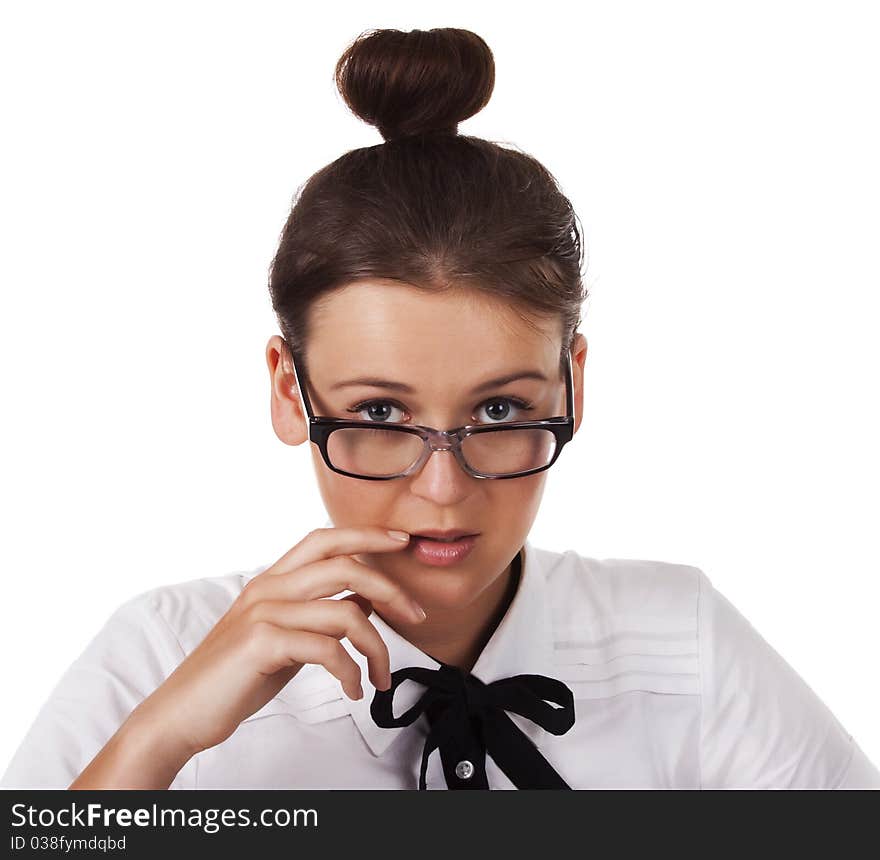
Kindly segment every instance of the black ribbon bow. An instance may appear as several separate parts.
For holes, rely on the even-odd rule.
[[[489,789],[484,763],[487,752],[518,789],[571,789],[505,711],[510,711],[526,717],[554,735],[562,735],[572,727],[575,719],[573,693],[559,680],[541,675],[523,674],[484,684],[479,678],[456,667],[441,663],[440,668],[406,667],[393,672],[389,690],[376,690],[370,709],[373,720],[379,727],[390,728],[411,725],[424,711],[430,726],[422,757],[419,790],[426,790],[425,777],[429,755],[439,747],[448,789]],[[398,717],[393,717],[393,695],[398,686],[408,678],[428,687],[414,706]],[[560,707],[556,708],[547,702],[556,702]]]

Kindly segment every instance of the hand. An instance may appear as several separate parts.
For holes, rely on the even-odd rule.
[[[344,636],[367,657],[370,681],[378,690],[390,688],[390,660],[387,646],[367,617],[374,605],[408,623],[424,621],[424,612],[392,579],[353,558],[352,554],[402,551],[408,544],[378,527],[322,528],[310,533],[270,567],[249,581],[227,612],[159,688],[138,707],[173,735],[174,741],[193,755],[227,740],[242,721],[260,709],[282,689],[306,663],[321,664],[341,682],[348,697],[362,698],[360,669],[339,641]],[[341,599],[324,599],[345,590],[356,592]]]

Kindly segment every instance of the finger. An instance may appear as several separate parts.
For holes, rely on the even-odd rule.
[[[332,528],[321,528],[313,530],[263,573],[279,574],[310,563],[340,555],[375,552],[389,552],[406,548],[409,541],[390,536],[386,529],[376,526]]]
[[[373,611],[373,607],[371,601],[364,596],[357,593],[352,593],[340,599],[356,603],[361,609],[365,616],[369,617]]]
[[[354,647],[367,658],[370,681],[377,689],[387,689],[390,685],[390,659],[387,646],[375,627],[356,603],[346,600],[323,599],[306,602],[280,601],[261,601],[247,611],[252,622],[267,621],[278,626],[294,630],[301,630],[333,636],[337,639],[347,637]]]
[[[250,581],[245,589],[248,593],[242,598],[245,604],[271,599],[304,601],[333,596],[344,590],[350,590],[364,596],[372,603],[387,607],[407,621],[418,623],[424,620],[425,614],[420,605],[404,591],[401,586],[385,574],[347,556],[341,556],[316,561],[288,572],[264,579],[257,577]]]
[[[339,680],[349,698],[359,700],[362,696],[360,668],[337,639],[310,631],[292,630],[261,620],[251,628],[252,646],[256,652],[258,665],[262,665],[264,674],[271,675],[295,663],[324,665],[327,671]]]

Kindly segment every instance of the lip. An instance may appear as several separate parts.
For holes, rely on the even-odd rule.
[[[439,530],[427,530],[423,532],[410,532],[412,537],[423,537],[443,539],[456,538],[468,536],[475,536],[479,533],[470,533],[460,529],[443,531]]]
[[[416,535],[412,535],[410,543],[405,551],[413,555],[416,560],[431,566],[445,567],[457,564],[464,560],[472,551],[479,536],[476,534],[463,537],[459,540],[448,542],[442,542]]]

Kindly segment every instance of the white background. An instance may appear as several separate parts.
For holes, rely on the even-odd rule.
[[[876,107],[880,33],[873,3],[582,2],[546,6],[444,2],[441,11],[420,11],[408,3],[4,3],[0,28],[0,71],[3,87],[0,362],[2,369],[2,603],[0,613],[4,705],[0,713],[1,771],[59,677],[121,601],[164,583],[248,569],[272,562],[325,519],[307,447],[285,447],[271,431],[265,344],[277,330],[267,291],[267,270],[297,185],[348,149],[382,142],[378,132],[350,115],[331,83],[334,63],[349,41],[368,28],[466,27],[484,36],[495,54],[497,82],[490,104],[459,131],[515,145],[539,158],[557,177],[581,218],[588,255],[584,332],[588,339],[584,425],[553,471],[531,539],[538,546],[592,556],[654,559],[698,565],[825,701],[874,762],[880,762],[880,705],[876,691],[878,647],[878,373],[880,142]]]

